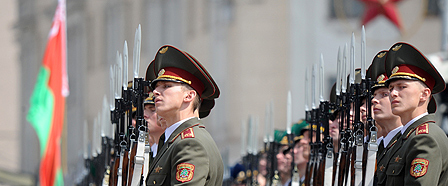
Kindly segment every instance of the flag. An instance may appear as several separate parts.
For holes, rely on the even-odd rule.
[[[42,65],[39,70],[36,84],[33,91],[30,101],[30,107],[27,118],[36,131],[40,145],[40,154],[41,159],[39,171],[39,179],[40,185],[45,186],[63,185],[63,178],[61,166],[61,135],[63,127],[65,100],[69,93],[66,60],[66,9],[65,0],[58,0],[58,5],[53,20],[52,26],[48,37],[48,41],[44,56]]]

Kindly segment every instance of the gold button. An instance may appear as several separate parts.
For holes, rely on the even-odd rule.
[[[396,172],[394,171],[393,169],[392,173]]]
[[[154,179],[153,184],[156,184],[156,181]]]

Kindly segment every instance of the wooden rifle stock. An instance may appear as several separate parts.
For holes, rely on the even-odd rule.
[[[121,157],[117,156],[116,156],[112,162],[111,165],[112,163],[112,168],[110,173],[110,177],[109,186],[116,186],[117,184],[118,176],[117,172],[118,174],[119,162],[119,158]]]
[[[124,186],[126,186],[128,176],[127,178],[127,175],[128,171],[129,157],[129,153],[126,149],[124,152],[123,160],[122,171],[122,181],[123,179],[122,184]]]
[[[311,186],[312,180],[314,181],[313,179],[315,164],[314,155],[311,155],[314,157],[309,156],[311,157],[309,162],[308,162],[307,166],[309,165],[309,167],[307,167],[307,172],[305,179],[305,185],[307,186]]]
[[[324,165],[322,159],[322,155],[320,154],[318,154],[316,160],[314,164],[314,173],[313,182],[313,186],[321,186],[323,185],[323,181]]]
[[[311,162],[310,160],[307,164],[306,168],[305,181],[304,179],[305,183],[305,186],[310,186],[311,174],[312,174],[311,169]]]
[[[137,149],[137,143],[138,142],[134,141],[132,143],[131,153],[129,159],[129,163],[128,180],[128,185],[130,186],[132,182],[133,175],[135,163],[135,159],[134,161],[136,155]]]
[[[346,169],[347,160],[346,155],[347,157],[347,151],[345,149],[341,149],[341,156],[339,169],[338,178],[338,185],[343,185],[346,176],[345,175],[347,170]]]

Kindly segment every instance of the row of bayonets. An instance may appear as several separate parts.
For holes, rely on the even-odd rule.
[[[337,62],[336,103],[330,103],[323,98],[324,87],[324,67],[323,56],[320,57],[319,68],[316,63],[312,66],[311,85],[308,66],[305,74],[305,101],[306,121],[311,124],[316,134],[310,133],[310,144],[311,150],[305,178],[305,185],[323,185],[327,186],[334,185],[354,185],[359,186],[363,184],[368,185],[373,185],[373,175],[375,167],[377,146],[376,141],[376,131],[371,114],[370,89],[372,83],[370,79],[366,77],[366,47],[365,30],[363,25],[361,36],[361,82],[355,82],[355,37],[352,33],[350,48],[345,44],[343,51],[339,48]],[[241,134],[241,153],[248,173],[257,169],[253,160],[258,152],[257,136],[258,130],[258,118],[249,117],[248,130],[243,120]],[[273,105],[272,100],[266,107],[264,133],[263,139],[265,152],[268,152],[268,181],[268,185],[274,185],[276,164],[275,160],[274,133]],[[333,141],[329,134],[329,109],[338,110],[340,123],[339,129],[340,135],[338,145],[339,149],[338,153],[333,151]],[[286,131],[291,143],[293,137],[291,133],[292,118],[291,99],[291,93],[288,92],[287,100]],[[366,125],[360,121],[361,96],[365,96],[367,105],[367,120]],[[256,184],[256,179],[250,177],[255,175],[247,175],[247,183],[251,185]],[[316,83],[319,79],[319,99],[316,99]],[[354,109],[354,118],[350,118],[350,109]],[[321,135],[320,126],[324,128],[323,137]],[[350,71],[347,71],[347,63],[350,63]],[[367,153],[367,158],[363,160],[363,153]],[[369,134],[364,139],[364,130]],[[293,181],[299,179],[293,179],[292,185],[299,185]],[[311,102],[311,110],[309,105]]]
[[[132,87],[128,81],[128,64],[129,59],[127,41],[124,42],[123,54],[117,51],[116,59],[116,63],[110,66],[110,87],[109,104],[105,95],[104,97],[102,110],[94,120],[92,139],[89,152],[87,121],[84,125],[84,151],[83,155],[86,160],[87,169],[94,167],[96,171],[93,173],[86,171],[84,179],[81,184],[95,182],[96,185],[109,185],[113,186],[122,185],[130,185],[135,186],[144,183],[148,171],[148,167],[142,165],[149,165],[149,145],[147,139],[148,130],[143,115],[143,100],[148,94],[143,88],[150,84],[139,76],[141,41],[141,26],[139,25],[135,33],[133,53],[133,75]],[[132,125],[133,119],[132,115],[133,107],[136,107],[135,122],[135,127]],[[101,132],[101,138],[99,138],[99,132]]]
[[[366,185],[373,185],[373,180],[375,168],[377,147],[376,140],[376,130],[373,124],[371,113],[371,93],[370,89],[372,82],[366,76],[366,47],[365,30],[363,25],[361,36],[361,71],[360,69],[361,82],[355,82],[355,37],[352,33],[350,48],[345,43],[343,53],[339,47],[337,62],[337,74],[335,91],[336,99],[335,103],[330,103],[323,98],[323,89],[324,71],[323,58],[321,54],[319,73],[319,100],[315,99],[316,89],[316,63],[313,67],[313,71],[311,77],[311,86],[309,86],[308,77],[308,73],[306,73],[305,81],[305,86],[311,89],[305,88],[305,101],[306,121],[312,125],[311,129],[316,128],[315,132],[310,132],[310,144],[311,150],[305,178],[305,185],[323,185],[327,186],[336,185],[353,185],[357,186]],[[329,112],[330,108],[339,112],[339,116],[340,124],[339,128],[340,134],[338,144],[339,149],[338,153],[333,152],[333,141],[329,133]],[[366,98],[367,107],[367,123],[362,123],[360,119],[360,109],[363,96]],[[322,140],[320,127],[325,128]],[[350,71],[347,73],[347,62],[350,66]],[[364,139],[364,131],[369,134]],[[354,113],[354,118],[351,118],[350,112]],[[311,102],[311,110],[308,106],[309,101]],[[309,91],[311,92],[311,100],[309,100]],[[349,52],[349,62],[347,58]],[[315,140],[312,139],[315,134]],[[363,157],[367,154],[367,158]]]

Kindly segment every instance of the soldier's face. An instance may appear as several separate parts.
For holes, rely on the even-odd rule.
[[[340,118],[338,115],[335,120],[331,121],[330,119],[329,122],[329,131],[330,129],[329,133],[332,138],[334,141],[338,141],[339,135],[339,126]]]
[[[301,140],[295,144],[294,149],[294,163],[298,165],[302,165],[307,163],[309,158],[309,144],[305,142],[303,142],[301,143],[302,140]]]
[[[375,120],[380,122],[380,125],[384,123],[382,121],[393,119],[399,117],[393,114],[392,115],[391,104],[389,98],[389,91],[388,89],[384,87],[385,88],[378,88],[378,89],[374,91],[372,101],[373,109],[373,113],[374,113],[373,117]]]
[[[283,150],[284,152],[287,148],[288,150],[288,146],[284,145],[279,148],[279,152],[276,156],[277,160],[277,167],[279,172],[283,174],[287,174],[291,172],[291,170],[292,156],[290,151],[285,154],[283,154]]]
[[[144,110],[144,117],[147,122],[147,124],[149,131],[151,135],[161,135],[164,131],[164,129],[160,126],[158,124],[158,115],[157,117],[155,106],[151,104],[146,104]]]
[[[390,93],[389,98],[390,100],[392,113],[399,116],[406,116],[410,114],[418,107],[422,104],[422,100],[421,100],[423,92],[424,87],[418,81],[410,80],[395,80],[389,84],[389,89]]]
[[[367,119],[367,104],[366,99],[363,99],[361,103],[360,111],[361,121],[361,122],[366,123]]]
[[[154,94],[154,100],[157,114],[161,116],[162,117],[169,117],[175,115],[179,112],[182,107],[183,103],[183,100],[186,95],[186,92],[182,87],[180,83],[167,81],[161,81],[157,82],[156,86],[153,92]]]

